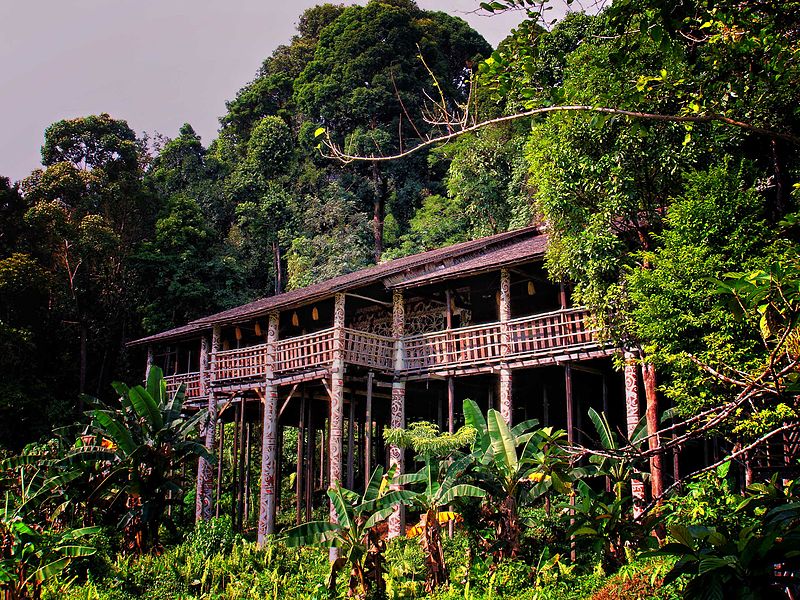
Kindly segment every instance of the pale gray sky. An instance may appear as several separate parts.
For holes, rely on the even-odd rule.
[[[298,16],[307,8],[323,1],[315,0],[0,0],[0,174],[18,181],[39,165],[44,128],[57,120],[104,112],[126,120],[136,132],[156,132],[173,137],[184,122],[191,122],[206,144],[216,137],[219,116],[225,113],[225,104],[254,75],[262,60],[294,34]],[[444,11],[464,18],[494,46],[504,38],[523,16],[519,13],[489,16],[472,13],[480,0],[418,0],[419,7]]]

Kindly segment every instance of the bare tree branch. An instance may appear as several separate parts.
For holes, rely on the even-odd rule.
[[[543,114],[562,112],[586,112],[613,115],[660,122],[683,123],[721,123],[756,134],[775,139],[780,139],[800,146],[800,137],[787,133],[776,131],[733,119],[717,113],[694,115],[669,115],[587,105],[560,105],[558,106],[540,107],[523,112],[487,120],[452,131],[442,135],[428,138],[411,148],[392,155],[355,155],[344,151],[335,144],[326,130],[323,142],[328,151],[322,152],[324,156],[346,163],[361,161],[390,161],[399,159],[418,152],[425,148],[449,141],[462,135],[482,129],[488,126],[517,120]],[[458,121],[449,119],[441,123],[449,127]]]

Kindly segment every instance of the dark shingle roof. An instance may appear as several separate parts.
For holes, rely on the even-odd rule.
[[[196,320],[186,325],[133,341],[128,345],[135,345],[186,338],[198,332],[210,329],[214,325],[231,324],[241,322],[279,310],[293,308],[329,297],[335,293],[353,290],[382,281],[389,287],[404,287],[408,284],[412,286],[482,270],[511,262],[520,262],[543,253],[546,237],[537,227],[528,227],[477,239],[385,262],[305,287],[261,299]]]
[[[527,262],[534,258],[543,256],[546,249],[547,240],[545,235],[533,236],[484,254],[455,263],[449,266],[443,266],[439,269],[400,281],[393,287],[402,288],[416,287],[436,282],[483,272],[504,266],[511,266]]]

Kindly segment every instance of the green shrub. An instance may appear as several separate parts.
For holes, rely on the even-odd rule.
[[[229,553],[240,538],[234,531],[230,516],[225,515],[205,521],[198,522],[195,527],[187,542],[192,549],[205,557],[220,553]]]
[[[388,542],[384,555],[386,562],[386,586],[388,598],[396,599],[417,598],[424,595],[424,583],[426,574],[425,559],[424,554],[417,540],[398,537]]]

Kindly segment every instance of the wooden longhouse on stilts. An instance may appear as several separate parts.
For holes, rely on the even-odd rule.
[[[210,415],[204,437],[208,449],[222,448],[222,422],[234,422],[234,465],[234,497],[239,505],[248,505],[247,478],[252,432],[261,432],[261,469],[258,520],[259,542],[274,531],[280,484],[280,433],[285,426],[298,427],[295,507],[298,520],[310,518],[313,500],[322,501],[324,489],[333,481],[359,486],[378,463],[404,465],[404,453],[397,448],[383,449],[383,427],[401,427],[411,420],[429,420],[450,432],[462,422],[461,403],[467,397],[499,410],[510,423],[536,417],[544,424],[566,429],[571,440],[582,441],[587,408],[604,409],[613,423],[634,425],[639,421],[641,397],[636,366],[630,362],[623,377],[612,369],[611,357],[620,350],[601,345],[583,307],[570,305],[568,288],[548,280],[542,263],[547,237],[532,226],[387,262],[199,319],[190,324],[131,342],[147,350],[148,363],[164,366],[170,390],[185,384],[190,407],[207,407]],[[197,519],[210,518],[220,495],[221,471],[200,460],[197,481]],[[390,537],[403,532],[403,514],[399,511],[389,520]],[[249,514],[240,508],[233,511],[240,527]]]

